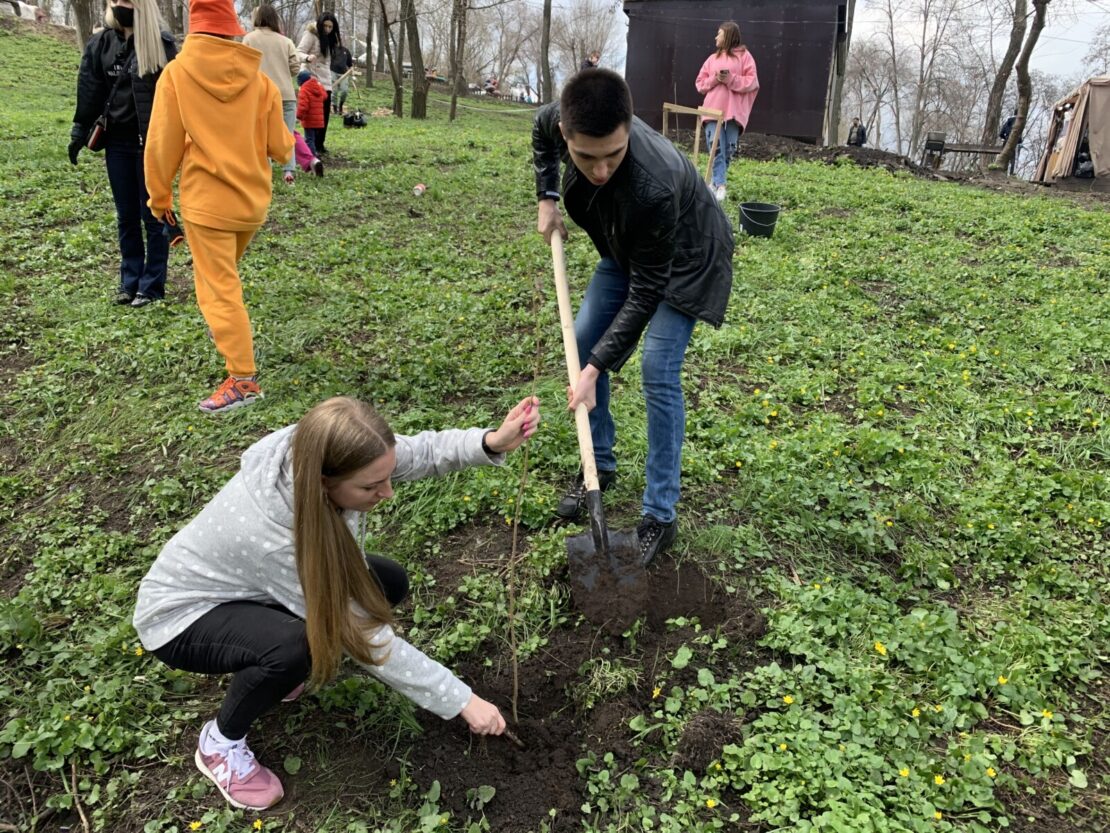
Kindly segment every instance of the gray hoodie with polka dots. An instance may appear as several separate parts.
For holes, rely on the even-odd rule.
[[[222,603],[236,601],[276,602],[302,618],[305,614],[305,603],[295,563],[293,537],[292,466],[290,445],[296,425],[276,431],[254,444],[241,457],[241,469],[202,511],[166,544],[140,585],[133,622],[143,646],[151,651],[168,643],[206,613]],[[472,690],[452,673],[395,634],[387,625],[370,635],[386,660],[380,665],[366,667],[371,674],[421,706],[446,719],[456,716],[469,701]],[[501,465],[505,455],[487,455],[481,447],[485,429],[430,431],[413,436],[396,436],[397,464],[392,476],[397,482],[441,475],[476,465]],[[346,511],[343,518],[358,540],[361,513]]]

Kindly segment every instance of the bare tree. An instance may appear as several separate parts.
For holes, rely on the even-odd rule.
[[[415,119],[426,119],[428,84],[424,67],[418,23],[415,7],[415,0],[402,0],[401,16],[406,28],[412,67],[412,84],[411,117]]]
[[[1033,0],[1034,15],[1027,37],[1015,65],[1018,92],[1017,109],[1014,124],[994,167],[1003,170],[1007,169],[1016,152],[1017,146],[1021,143],[1027,117],[1029,113],[1032,100],[1032,86],[1029,68],[1029,61],[1046,21],[1047,10],[1050,0]]]
[[[402,69],[398,60],[394,59],[393,51],[391,45],[391,25],[389,21],[385,0],[378,0],[384,30],[382,40],[388,61],[391,78],[394,86],[394,93],[392,105],[393,114],[399,118],[403,117],[403,101],[404,95]]]
[[[92,35],[92,31],[100,22],[100,16],[104,7],[96,0],[72,0],[73,18],[79,44],[84,46]]]
[[[554,85],[550,60],[551,29],[552,21],[552,0],[544,0],[541,34],[540,59],[540,67],[542,71],[541,86],[541,97],[543,102],[549,102],[553,100],[554,94]]]
[[[616,7],[607,0],[574,0],[570,4],[559,9],[559,13],[553,18],[550,38],[558,56],[558,64],[564,76],[576,72],[589,54],[596,49],[604,55],[610,55],[614,50],[612,41],[616,30]]]
[[[1012,0],[1012,24],[1007,49],[1000,62],[990,91],[980,140],[982,145],[993,145],[998,134],[1005,91],[1021,48],[1026,31],[1028,14],[1028,0]]]
[[[1093,75],[1102,75],[1110,73],[1110,22],[1106,22],[1097,29],[1085,57],[1085,65],[1088,72]]]

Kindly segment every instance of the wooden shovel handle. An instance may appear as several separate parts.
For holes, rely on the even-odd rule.
[[[563,241],[556,229],[551,236],[551,246],[561,330],[570,386],[576,388],[581,370],[567,279]],[[586,491],[597,491],[599,486],[588,413],[585,404],[580,404],[575,410],[576,429]]]

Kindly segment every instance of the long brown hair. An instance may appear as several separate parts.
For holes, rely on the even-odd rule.
[[[252,16],[252,25],[256,28],[263,27],[269,29],[274,32],[282,33],[282,27],[277,12],[271,4],[267,3],[261,3],[255,10]]]
[[[292,443],[294,512],[293,525],[296,563],[305,600],[307,637],[312,666],[310,684],[317,688],[335,676],[344,652],[362,664],[381,664],[385,657],[376,657],[367,633],[376,627],[393,622],[392,610],[375,576],[370,573],[359,544],[355,540],[336,506],[329,500],[322,477],[342,480],[375,461],[395,445],[395,438],[388,424],[370,405],[348,397],[334,397],[314,406],[298,423]]]
[[[733,21],[725,21],[717,28],[725,34],[724,45],[715,53],[719,56],[723,56],[737,50],[741,50],[746,48],[742,42],[740,29],[737,23]]]

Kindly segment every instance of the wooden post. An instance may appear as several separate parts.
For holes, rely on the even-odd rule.
[[[663,129],[662,133],[665,137],[670,113],[677,115],[683,114],[696,115],[697,119],[694,142],[693,163],[696,169],[699,160],[701,127],[704,119],[709,118],[718,121],[718,130],[716,131],[713,145],[715,150],[720,134],[720,127],[723,121],[723,111],[704,107],[693,108],[666,102],[662,104],[663,112]],[[710,156],[710,165],[713,160]]]
[[[720,137],[724,122],[722,118],[716,119],[717,127],[715,131],[711,148],[709,152],[709,158],[706,171],[705,180],[707,184],[712,184],[712,170],[713,164],[718,147]],[[702,121],[705,119],[699,119]]]

